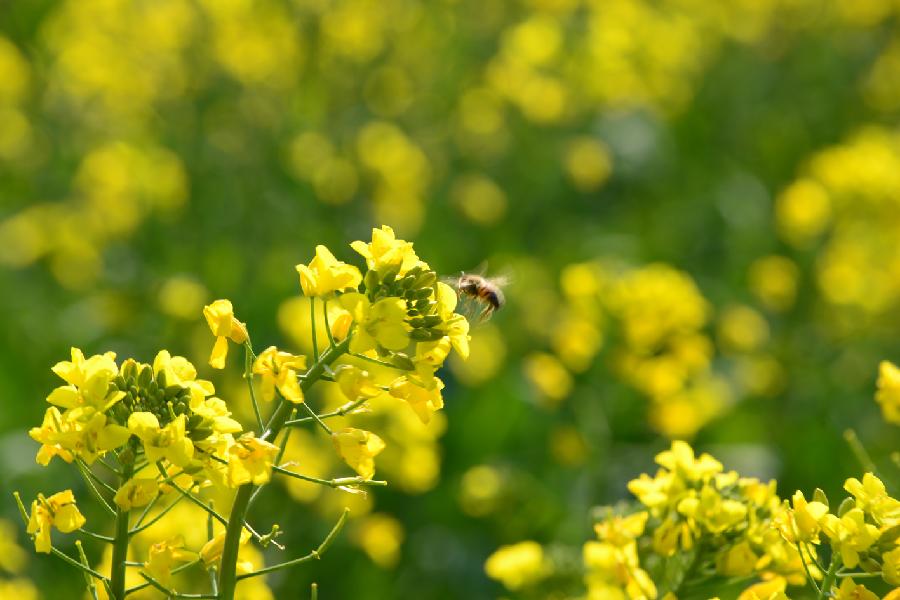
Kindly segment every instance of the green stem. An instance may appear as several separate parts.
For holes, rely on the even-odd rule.
[[[317,415],[316,419],[312,417],[306,417],[289,420],[285,422],[285,426],[292,427],[311,422],[315,420],[323,420],[329,418],[344,416],[348,414],[369,400],[365,397],[362,397],[352,402],[348,403],[332,412]]]
[[[219,584],[219,600],[233,600],[237,581],[236,566],[240,542],[240,537],[250,499],[255,487],[247,483],[239,488],[234,500],[226,531],[226,536],[220,565]],[[329,349],[309,368],[300,385],[304,392],[308,391],[324,372],[326,366],[331,364],[348,351],[351,335]],[[294,408],[293,404],[282,399],[272,416],[265,431],[260,438],[265,441],[271,441],[277,437]],[[310,316],[315,317],[313,309]]]
[[[344,525],[349,513],[349,509],[345,508],[343,513],[327,536],[322,542],[317,549],[302,557],[268,567],[249,573],[242,574],[237,577],[238,580],[262,575],[289,567],[304,563],[314,559],[320,559],[322,554],[328,549]]]
[[[802,545],[798,541],[796,544],[799,555],[807,577],[809,581],[813,586],[817,593],[817,594],[821,594],[821,591],[812,575],[807,562],[804,556],[803,551]]]
[[[245,368],[243,376],[246,379],[252,404],[257,422],[258,430],[262,430],[263,424],[261,415],[253,384],[252,363],[252,358],[253,352],[251,343],[249,339],[245,343]]]
[[[310,316],[311,336],[313,348],[313,354],[317,359],[319,356],[318,344],[316,326],[315,303],[316,297],[310,297]]]
[[[830,565],[825,575],[819,592],[818,599],[823,600],[829,597],[829,593],[834,585],[839,567],[841,566],[841,556],[836,552],[832,554]]]
[[[125,593],[126,562],[130,536],[129,527],[129,515],[130,511],[117,506],[111,570],[110,584],[113,600],[124,600]],[[122,485],[132,477],[133,471],[133,464],[124,464],[120,485]]]

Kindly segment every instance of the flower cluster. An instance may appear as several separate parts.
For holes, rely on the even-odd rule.
[[[247,429],[232,416],[230,404],[215,396],[213,383],[199,378],[196,368],[185,358],[161,350],[150,365],[129,358],[118,364],[113,352],[87,357],[78,349],[72,349],[71,360],[58,363],[52,370],[66,382],[50,392],[43,423],[29,432],[41,445],[36,460],[45,466],[55,457],[76,464],[100,503],[117,519],[108,579],[69,556],[69,563],[82,566],[95,592],[99,577],[116,600],[145,585],[125,589],[125,558],[131,538],[162,518],[183,497],[209,514],[209,537],[197,552],[186,547],[181,537],[158,538],[146,546],[148,558],[140,574],[147,584],[169,594],[172,574],[197,563],[220,574],[219,597],[232,600],[239,570],[247,577],[290,565],[291,561],[257,572],[237,560],[251,539],[264,546],[274,543],[279,527],[262,536],[247,523],[246,513],[254,487],[268,484],[274,473],[356,493],[361,486],[386,484],[375,480],[375,457],[385,449],[385,442],[372,431],[350,426],[331,429],[325,420],[350,417],[383,396],[405,401],[410,413],[426,424],[443,405],[441,380],[435,375],[453,349],[464,358],[468,355],[468,321],[454,312],[457,296],[415,253],[411,243],[398,239],[387,226],[374,230],[371,243],[355,242],[352,246],[369,265],[364,277],[356,267],[337,260],[327,248],[319,246],[311,263],[296,267],[313,316],[317,301],[322,303],[327,346],[320,352],[314,319],[312,323],[312,359],[273,347],[254,353],[247,326],[236,318],[230,300],[216,300],[202,311],[215,340],[209,363],[215,369],[225,368],[230,342],[244,347],[244,374],[259,429]],[[308,423],[318,426],[331,437],[336,455],[358,474],[329,480],[296,470],[297,460],[282,462],[288,449],[289,429]],[[51,527],[68,534],[86,525],[70,489],[46,497],[40,493],[28,513],[20,500],[20,508],[39,552],[62,554],[50,544]],[[317,412],[307,404],[306,391],[317,382],[329,382],[346,401],[338,410]],[[213,496],[236,490],[229,519],[210,506]],[[177,499],[142,526],[161,497],[172,495]],[[345,514],[316,553],[322,553],[344,523]],[[93,470],[97,465],[118,476],[111,484]],[[359,363],[375,364],[378,376],[362,368]],[[132,524],[131,511],[141,508],[143,514]],[[261,414],[272,406],[266,426]],[[215,534],[214,521],[225,527]],[[259,405],[254,375],[259,378]],[[309,416],[295,419],[298,409]]]
[[[599,510],[594,529],[598,539],[586,542],[582,549],[582,572],[588,598],[634,600],[672,599],[712,591],[739,595],[739,600],[787,600],[789,586],[811,586],[821,598],[900,599],[900,499],[894,498],[880,478],[871,471],[858,478],[846,478],[844,489],[849,495],[837,506],[832,505],[823,491],[817,488],[809,499],[799,490],[789,500],[778,498],[775,481],[764,482],[724,470],[723,465],[709,454],[697,455],[687,443],[675,440],[669,449],[655,456],[660,468],[654,476],[643,474],[627,484],[637,501]],[[487,574],[513,590],[534,588],[554,576],[564,576],[567,568],[564,560],[553,561],[534,541],[500,549],[485,564]],[[888,362],[882,362],[876,397],[889,421],[896,421],[897,367]],[[847,438],[865,464],[871,462],[851,431]]]

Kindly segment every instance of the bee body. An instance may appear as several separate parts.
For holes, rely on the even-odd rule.
[[[490,279],[479,275],[463,273],[459,278],[456,286],[459,294],[467,297],[485,306],[480,315],[478,320],[485,320],[504,305],[505,298],[499,283],[497,279]]]

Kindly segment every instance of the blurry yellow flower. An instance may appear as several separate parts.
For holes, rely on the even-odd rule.
[[[269,401],[274,400],[276,388],[284,398],[294,403],[300,403],[304,401],[304,396],[298,380],[298,372],[307,370],[307,360],[305,356],[293,355],[289,353],[277,350],[276,346],[270,346],[259,354],[252,367],[252,373],[262,376],[262,395],[264,400]]]
[[[768,308],[775,311],[784,311],[791,307],[795,300],[798,284],[799,270],[795,263],[789,259],[781,256],[772,255],[759,258],[751,264],[748,275],[748,282],[751,292]]]
[[[896,586],[900,585],[900,547],[886,552],[882,553],[882,575],[885,581],[890,584]]]
[[[885,486],[881,480],[873,474],[866,472],[861,481],[855,478],[848,478],[844,485],[844,489],[853,495],[856,500],[856,506],[873,517],[877,524],[890,527],[900,523],[900,501],[888,495]]]
[[[745,577],[754,573],[756,569],[756,564],[759,558],[753,550],[749,542],[745,540],[738,543],[728,548],[718,556],[716,565],[718,573],[727,577]]]
[[[382,273],[390,269],[397,269],[398,275],[402,275],[417,264],[419,260],[413,249],[413,244],[404,240],[397,239],[392,228],[384,224],[380,229],[372,229],[372,241],[368,244],[362,241],[355,241],[350,244],[353,249],[366,259],[368,268]]]
[[[256,437],[251,431],[239,437],[228,449],[228,482],[230,486],[235,487],[249,483],[256,485],[261,485],[266,483],[270,480],[273,462],[279,451],[279,447]]]
[[[784,594],[787,583],[783,577],[776,577],[766,581],[760,582],[752,585],[743,591],[737,600],[789,600]]]
[[[598,189],[609,177],[612,171],[612,162],[609,150],[601,141],[589,136],[581,136],[570,141],[563,156],[564,165],[567,175],[578,190],[582,192],[589,192]]]
[[[724,349],[737,352],[749,352],[757,350],[767,342],[769,337],[769,325],[763,316],[749,306],[741,305],[734,305],[723,310],[719,318],[718,329],[718,338]]]
[[[144,506],[150,502],[158,494],[159,488],[158,484],[155,478],[140,478],[136,477],[128,480],[119,488],[114,497],[115,504],[124,510],[131,510],[132,508]]]
[[[344,396],[351,402],[361,398],[372,398],[383,392],[375,382],[373,377],[367,371],[351,365],[340,365],[335,371],[334,378]]]
[[[423,423],[428,423],[433,413],[443,408],[444,404],[441,392],[444,386],[443,381],[433,376],[430,389],[421,385],[403,375],[392,383],[390,389],[390,395],[405,400],[412,408]]]
[[[545,577],[548,572],[544,559],[543,550],[539,544],[533,541],[524,541],[515,544],[501,547],[488,557],[485,563],[485,571],[488,576],[499,581],[509,590],[516,591],[540,580]]]
[[[655,459],[657,463],[679,476],[691,481],[706,481],[723,470],[722,464],[706,452],[696,458],[693,449],[685,442],[676,440],[672,442],[671,449],[658,453]]]
[[[183,550],[184,540],[180,535],[172,539],[155,543],[150,546],[148,553],[148,559],[144,564],[144,570],[156,580],[164,585],[168,585],[171,579],[171,572],[176,563],[196,559],[197,553]]]
[[[867,589],[865,585],[855,583],[852,578],[848,577],[843,579],[834,597],[837,600],[879,600],[879,596]]]
[[[234,343],[243,344],[248,340],[248,333],[245,325],[234,317],[233,306],[229,300],[221,299],[215,301],[210,305],[204,307],[203,313],[212,332],[217,338],[208,363],[214,368],[220,369],[224,368],[228,347],[227,339],[231,339]]]
[[[550,400],[554,405],[565,399],[571,393],[574,383],[571,375],[556,357],[547,353],[535,353],[525,358],[523,368],[527,378],[537,390],[543,398]]]
[[[220,559],[224,550],[226,531],[222,531],[216,535],[210,540],[203,545],[200,551],[200,556],[206,566],[210,566]],[[240,541],[241,546],[245,545],[252,537],[252,533],[245,528],[241,530]]]
[[[70,490],[64,490],[45,498],[42,494],[38,494],[38,498],[32,502],[31,511],[26,531],[34,537],[36,552],[50,553],[51,547],[51,526],[55,526],[60,532],[69,533],[82,527],[86,521],[85,517],[81,514],[75,504],[74,493]]]
[[[895,424],[900,424],[900,368],[888,361],[882,361],[879,366],[879,374],[877,382],[877,386],[878,390],[875,396],[876,401],[880,404],[884,418],[889,422]]]
[[[785,510],[779,513],[776,518],[776,523],[783,536],[789,543],[810,542],[815,544],[819,543],[820,520],[828,513],[828,506],[818,501],[807,502],[802,492],[797,490],[792,498],[793,510]]]
[[[404,530],[402,524],[396,519],[385,514],[375,514],[364,516],[357,524],[353,536],[354,541],[359,545],[374,562],[383,568],[391,568],[396,565],[400,557],[400,551],[404,536]]]
[[[850,569],[855,568],[859,563],[859,553],[865,551],[875,543],[880,535],[878,528],[865,522],[865,513],[860,508],[853,508],[841,517],[830,514],[824,516],[821,523],[822,529],[831,540],[832,547],[839,552],[844,566]]]
[[[207,289],[200,283],[191,277],[183,275],[177,275],[166,280],[161,287],[157,297],[161,310],[168,315],[186,320],[193,319],[208,297]]]
[[[382,439],[373,433],[364,430],[353,428],[346,428],[332,433],[332,440],[337,454],[364,479],[371,479],[375,471],[374,457],[384,449],[385,445]]]
[[[505,193],[494,181],[481,174],[467,174],[457,177],[453,183],[450,193],[451,198],[465,217],[470,221],[478,225],[487,226],[500,222],[506,214],[508,202]]]
[[[365,295],[358,293],[348,293],[340,296],[339,302],[353,317],[357,324],[357,328],[350,343],[350,351],[356,353],[364,353],[379,346],[391,350],[404,350],[409,344],[408,326],[405,322],[407,315],[405,302],[399,298],[384,298],[372,304]]]
[[[301,264],[296,265],[304,295],[311,297],[321,297],[329,295],[336,291],[341,291],[349,289],[356,289],[362,281],[362,276],[356,267],[337,260],[327,247],[319,244],[316,248],[316,254],[308,266]]]
[[[176,465],[182,467],[186,466],[193,456],[194,452],[193,442],[185,435],[185,427],[186,419],[185,415],[179,415],[164,427],[160,427],[158,419],[150,412],[135,412],[130,415],[128,421],[128,429],[141,440],[148,460],[152,463],[164,458]]]
[[[831,202],[827,190],[817,181],[809,179],[801,179],[791,184],[776,200],[775,208],[777,225],[782,235],[787,241],[796,246],[806,246],[822,233],[829,223],[831,216]]]

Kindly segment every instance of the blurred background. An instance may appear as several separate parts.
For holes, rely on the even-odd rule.
[[[102,522],[75,470],[58,461],[39,468],[27,429],[39,424],[55,379],[49,366],[68,357],[70,346],[149,361],[161,347],[191,358],[230,403],[247,407],[238,364],[215,374],[205,365],[213,340],[200,314],[205,302],[229,297],[257,343],[309,353],[307,309],[293,268],[324,242],[343,260],[361,262],[346,243],[369,238],[371,227],[389,223],[439,272],[451,275],[488,261],[488,273],[511,274],[507,307],[473,331],[472,358],[444,372],[446,409],[425,427],[403,406],[366,417],[388,443],[377,472],[392,484],[364,498],[301,484],[270,490],[257,506],[262,530],[277,520],[293,556],[314,548],[344,504],[353,507],[353,520],[323,561],[271,576],[245,597],[305,598],[310,581],[318,581],[323,598],[494,598],[505,592],[484,574],[483,561],[498,546],[526,539],[576,546],[590,537],[590,507],[627,498],[626,481],[653,468],[652,458],[671,438],[686,439],[746,475],[778,478],[781,496],[819,486],[838,497],[843,480],[862,471],[841,437],[852,426],[882,466],[897,440],[872,398],[878,360],[900,360],[900,67],[900,2],[885,0],[34,0],[0,2],[0,499],[0,597],[72,598],[82,576],[31,549],[10,494],[74,488],[90,523]],[[345,475],[326,439],[310,428],[291,441],[307,473]],[[327,389],[314,406],[338,402]],[[92,560],[101,561],[101,549],[87,543]]]

